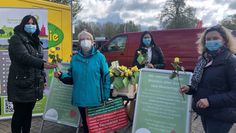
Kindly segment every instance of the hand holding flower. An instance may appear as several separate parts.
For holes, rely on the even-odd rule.
[[[183,87],[182,85],[179,91],[181,94],[185,94],[189,92],[190,89],[189,86],[184,85]]]
[[[54,73],[54,77],[59,78],[60,77],[62,73],[59,71],[55,71]]]
[[[58,66],[56,64],[52,64],[52,63],[45,62],[43,65],[45,69],[49,69],[56,68]]]
[[[147,54],[140,51],[137,51],[138,56],[136,60],[137,60],[137,62],[141,65],[143,65],[147,63]]]

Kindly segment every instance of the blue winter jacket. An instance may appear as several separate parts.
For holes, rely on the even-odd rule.
[[[76,55],[72,56],[72,59],[70,64],[70,68],[67,73],[62,73],[62,75],[58,78],[64,83],[69,84],[73,84],[72,99],[72,103],[74,106],[85,107],[98,106],[102,102],[101,95],[103,99],[103,100],[107,100],[109,98],[110,92],[110,79],[108,65],[105,57],[100,51],[93,48],[91,54],[87,56],[84,56],[80,50]]]

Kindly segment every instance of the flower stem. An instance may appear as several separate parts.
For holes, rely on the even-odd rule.
[[[179,73],[177,71],[177,77],[179,85],[179,88],[181,88],[180,80],[179,77]],[[181,94],[183,98],[184,101],[185,99],[185,98],[183,93],[181,93]]]

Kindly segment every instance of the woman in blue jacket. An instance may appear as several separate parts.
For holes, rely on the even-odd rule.
[[[201,116],[203,127],[206,133],[228,133],[233,124],[236,123],[236,56],[234,55],[236,52],[236,43],[228,29],[224,28],[223,26],[217,25],[205,30],[202,35],[198,42],[199,46],[199,51],[201,55],[195,68],[191,82],[191,85],[181,87],[180,92],[193,95],[192,107],[195,112]]]
[[[86,31],[82,31],[82,32],[78,34],[79,45],[80,49],[76,55],[72,56],[72,59],[70,64],[70,68],[67,73],[63,73],[57,72],[54,73],[54,76],[59,78],[63,83],[69,84],[73,84],[72,99],[72,105],[77,106],[81,114],[82,119],[85,133],[88,133],[88,129],[86,119],[86,115],[85,111],[86,107],[99,106],[101,102],[106,100],[109,98],[110,90],[110,81],[108,65],[105,56],[96,49],[95,50],[94,44],[93,37],[90,33]]]

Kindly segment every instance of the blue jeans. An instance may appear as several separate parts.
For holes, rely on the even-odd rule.
[[[222,121],[212,118],[205,116],[201,116],[201,119],[202,123],[205,133],[228,133],[231,128],[233,124],[234,123],[230,123]]]

